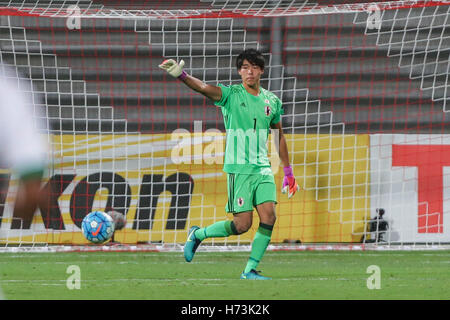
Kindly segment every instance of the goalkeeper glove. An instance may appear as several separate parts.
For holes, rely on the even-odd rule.
[[[174,60],[172,59],[167,59],[162,62],[159,66],[162,70],[164,70],[169,73],[172,77],[177,78],[181,80],[183,80],[186,78],[187,74],[183,69],[185,63],[182,59],[179,64]]]
[[[283,194],[288,193],[288,198],[291,198],[299,189],[299,187],[297,183],[293,174],[293,171],[290,165],[289,167],[284,167],[284,171],[285,175],[283,180],[282,191]]]

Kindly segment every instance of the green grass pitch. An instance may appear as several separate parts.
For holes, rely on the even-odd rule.
[[[264,275],[273,277],[272,281],[257,281],[239,280],[240,275],[248,257],[248,252],[198,252],[193,262],[185,263],[182,252],[102,252],[70,253],[0,253],[0,287],[4,297],[9,300],[20,299],[143,299],[175,300],[210,299],[216,300],[259,299],[278,300],[329,299],[450,299],[450,251],[433,251],[283,251],[268,251],[259,267]],[[66,272],[71,265],[79,266],[81,283],[80,289],[68,290],[67,279],[72,275]],[[371,264],[380,267],[380,289],[367,289],[367,279],[372,275],[366,271]]]

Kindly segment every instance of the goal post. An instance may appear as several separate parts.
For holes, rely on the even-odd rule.
[[[126,216],[126,227],[116,232],[113,240],[130,246],[139,245],[179,248],[186,240],[187,232],[192,225],[206,226],[216,221],[232,218],[225,211],[227,196],[226,174],[222,171],[225,134],[221,110],[158,68],[163,59],[184,60],[186,72],[208,83],[230,85],[240,81],[235,65],[236,56],[247,47],[262,51],[266,64],[261,85],[276,94],[283,102],[284,113],[282,123],[295,175],[301,189],[292,200],[280,193],[283,177],[273,140],[269,142],[270,157],[278,190],[277,219],[271,244],[291,246],[341,244],[388,246],[430,244],[440,247],[450,242],[450,227],[448,181],[450,155],[449,108],[450,36],[449,3],[445,1],[284,1],[204,1],[133,2],[128,5],[114,1],[52,1],[10,1],[0,5],[0,61],[16,68],[18,76],[31,81],[34,92],[43,98],[34,107],[44,112],[49,129],[45,134],[50,142],[49,165],[42,187],[46,200],[36,211],[31,229],[12,229],[16,179],[6,170],[0,172],[0,246],[87,245],[80,228],[83,217],[92,210],[116,211]],[[240,236],[205,240],[211,250],[230,246],[239,250],[247,248],[257,228],[255,223],[249,232]]]

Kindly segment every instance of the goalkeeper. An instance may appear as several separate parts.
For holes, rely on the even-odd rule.
[[[276,219],[275,208],[276,200],[276,186],[268,157],[267,142],[270,129],[276,129],[279,133],[279,155],[284,168],[285,177],[283,181],[282,192],[288,194],[288,198],[292,197],[299,188],[295,180],[289,161],[289,156],[286,141],[283,135],[281,124],[282,104],[279,98],[260,86],[260,80],[264,70],[265,62],[261,53],[253,49],[249,49],[242,52],[237,58],[236,64],[237,70],[242,80],[241,84],[228,86],[220,85],[216,86],[207,84],[183,71],[184,61],[177,62],[171,59],[165,60],[159,67],[186,84],[190,88],[212,100],[222,111],[227,135],[223,170],[227,173],[228,191],[228,202],[226,206],[226,211],[233,214],[233,220],[220,221],[202,228],[195,226],[191,227],[184,249],[184,255],[187,262],[191,261],[200,243],[206,238],[223,237],[242,234],[248,231],[252,224],[253,216],[253,207],[255,207],[259,216],[260,223],[253,240],[250,256],[246,266],[241,275],[241,279],[250,279],[265,280],[270,278],[261,275],[256,269],[264,254],[271,239],[272,232]]]

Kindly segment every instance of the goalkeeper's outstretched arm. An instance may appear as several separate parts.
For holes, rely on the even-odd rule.
[[[183,71],[184,62],[182,59],[179,64],[173,59],[169,59],[162,62],[159,67],[167,72],[172,76],[184,82],[188,87],[197,92],[201,93],[201,94],[215,102],[220,100],[222,96],[222,92],[220,87],[212,85],[207,84],[200,80],[190,75]]]

